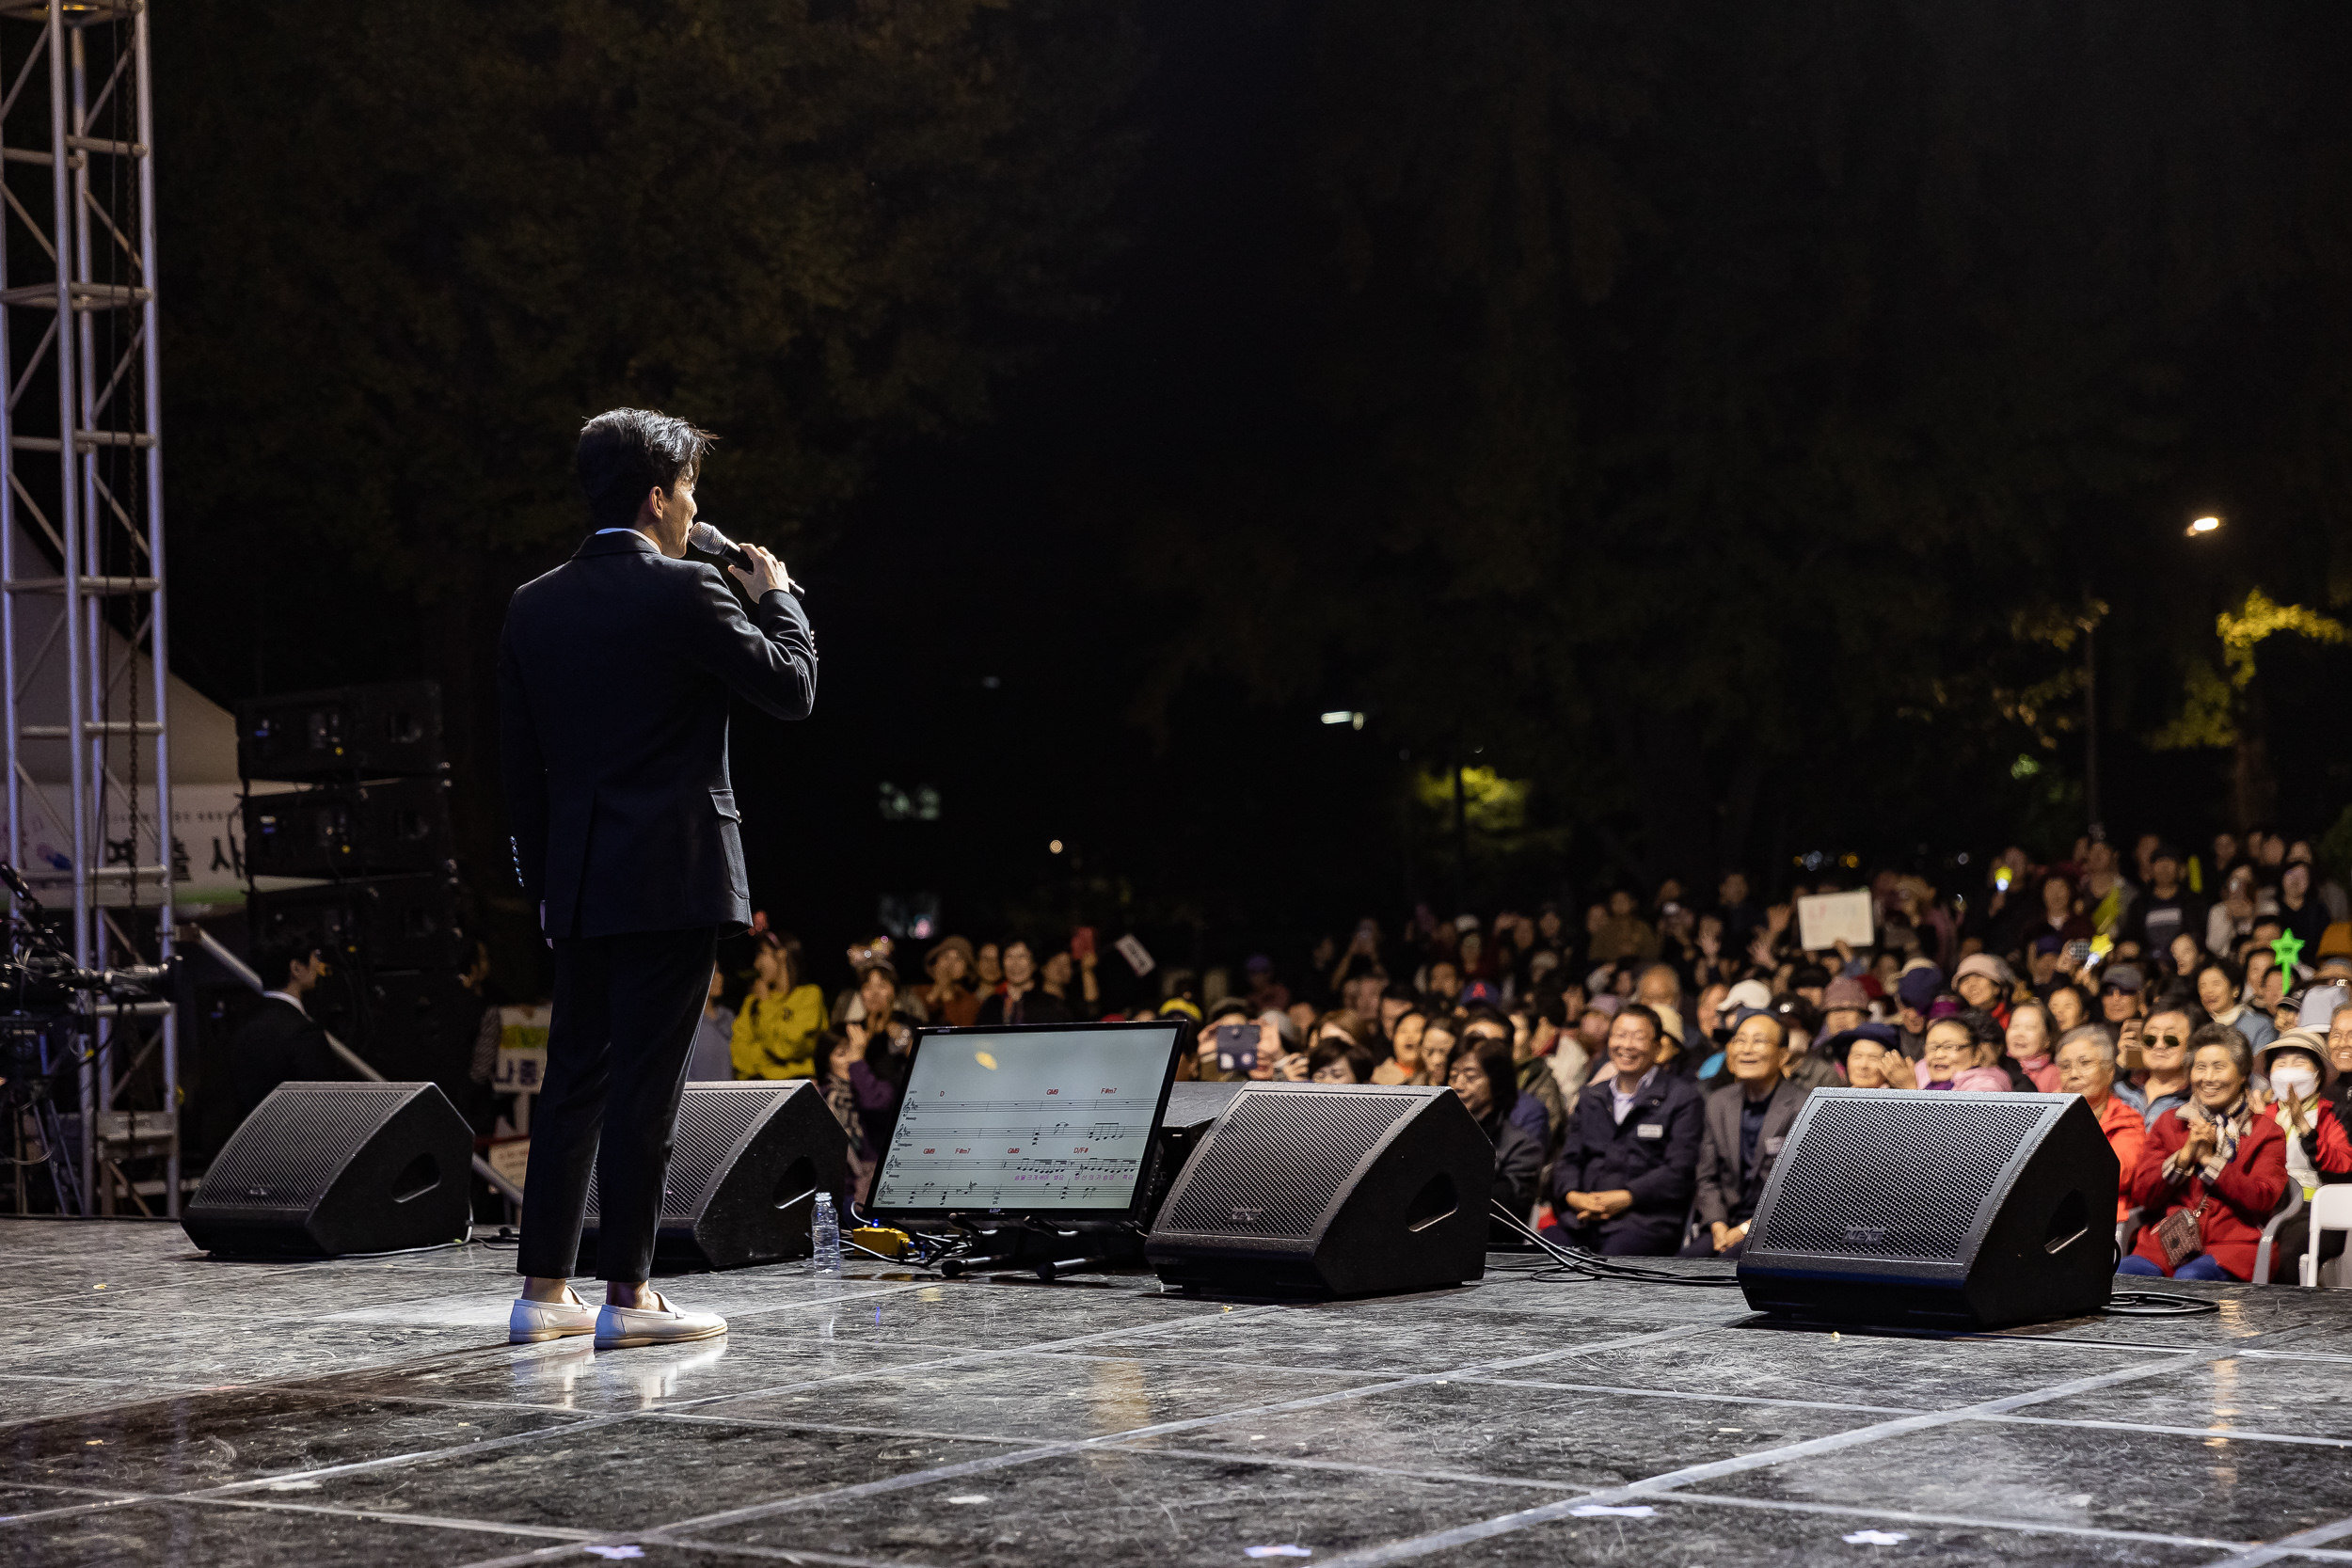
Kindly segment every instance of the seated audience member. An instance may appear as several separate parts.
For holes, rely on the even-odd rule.
[[[1423,1032],[1421,1049],[1422,1074],[1417,1082],[1432,1086],[1445,1086],[1451,1059],[1460,1039],[1460,1027],[1451,1016],[1433,1013],[1429,1018]]]
[[[1203,1082],[1229,1082],[1245,1079],[1249,1075],[1239,1068],[1229,1069],[1222,1065],[1222,1057],[1228,1053],[1219,1028],[1259,1025],[1261,1039],[1268,1033],[1253,1014],[1248,997],[1228,995],[1210,1006],[1195,1036],[1195,1077]]]
[[[1101,1009],[1097,954],[1089,950],[1082,957],[1065,949],[1047,956],[1039,967],[1039,1001],[1051,996],[1072,1021],[1089,1021],[1099,1016]]]
[[[2187,931],[2180,931],[2173,936],[2167,949],[2168,958],[2167,973],[2171,978],[2191,982],[2208,956],[2199,936]]]
[[[2141,1027],[2138,1043],[2142,1065],[2137,1085],[2145,1100],[2144,1123],[2153,1129],[2160,1118],[2187,1101],[2190,1095],[2190,1056],[2192,1037],[2198,1033],[2185,1011],[2175,1007],[2156,1014]],[[2129,1041],[2119,1042],[2128,1060]]]
[[[2090,1009],[2083,991],[2072,982],[2063,982],[2052,988],[2043,999],[2048,1008],[2054,1027],[2060,1037],[2074,1029],[2090,1022]]]
[[[1554,1145],[1556,1128],[1565,1120],[1565,1104],[1545,1064],[1522,1054],[1514,1025],[1490,1010],[1479,1009],[1464,1022],[1465,1037],[1497,1037],[1513,1046],[1516,1080],[1520,1092],[1510,1116],[1547,1153]]]
[[[1785,1043],[1782,1073],[1805,1090],[1840,1085],[1836,1064],[1815,1048],[1821,1030],[1821,1012],[1800,995],[1777,998],[1770,1012],[1782,1026]]]
[[[1481,1037],[1461,1040],[1447,1066],[1446,1082],[1496,1147],[1492,1198],[1524,1224],[1534,1204],[1543,1150],[1509,1116],[1518,1096],[1516,1070],[1508,1040]],[[1495,1241],[1519,1242],[1518,1233],[1490,1217],[1490,1234]]]
[[[1701,1150],[1695,1175],[1695,1207],[1701,1233],[1681,1250],[1684,1257],[1739,1257],[1765,1182],[1809,1089],[1790,1080],[1783,1071],[1786,1030],[1772,1013],[1749,1013],[1736,1027],[1726,1049],[1726,1068],[1734,1082],[1710,1093],[1705,1100]]]
[[[994,1026],[1073,1022],[1066,1002],[1041,989],[1039,970],[1034,951],[1026,941],[1013,937],[1003,943],[1000,951],[1005,981],[1001,990],[984,999],[975,1020],[978,1025]]]
[[[2080,1095],[2096,1117],[2120,1164],[2117,1218],[2122,1219],[2131,1207],[2125,1195],[2144,1148],[2148,1132],[2141,1113],[2115,1094],[2117,1057],[2114,1042],[2103,1028],[2084,1025],[2062,1036],[2053,1060],[2058,1071],[2058,1091]]]
[[[2192,977],[2198,999],[2212,1022],[2239,1030],[2252,1050],[2259,1050],[2276,1037],[2276,1030],[2269,1020],[2243,1004],[2240,993],[2243,976],[2238,967],[2220,956],[2206,958]]]
[[[1882,1088],[1914,1089],[1917,1086],[1914,1063],[1901,1052],[1897,1029],[1890,1023],[1866,1022],[1826,1040],[1823,1053],[1844,1069],[1847,1086],[1860,1089]]]
[[[950,935],[933,946],[924,959],[928,984],[914,989],[914,996],[922,1002],[931,1023],[964,1026],[976,1022],[981,1003],[969,983],[975,965],[974,949],[967,938]]]
[[[849,1170],[852,1202],[864,1204],[879,1163],[875,1148],[868,1142],[866,1123],[861,1113],[860,1082],[866,1084],[869,1092],[875,1092],[875,1082],[864,1060],[863,1048],[845,1031],[828,1030],[819,1033],[813,1041],[817,1065],[816,1084],[848,1139]]]
[[[2059,1092],[2061,1075],[2053,1058],[2052,1046],[2056,1037],[2047,1007],[2042,1002],[2030,1000],[2017,1004],[2010,1015],[2005,1039],[2009,1058],[2023,1071],[2038,1093]]]
[[[1416,1005],[1396,1016],[1391,1026],[1391,1056],[1375,1066],[1374,1082],[1385,1085],[1420,1085],[1427,1082],[1422,1069],[1422,1048],[1428,1019]]]
[[[1926,1028],[1922,1056],[1915,1069],[1915,1087],[1926,1089],[1984,1091],[2008,1091],[2011,1086],[2007,1074],[1990,1064],[1968,1018],[1959,1013],[1934,1020]]]
[[[804,978],[798,942],[764,928],[755,934],[754,982],[732,1025],[731,1053],[736,1078],[744,1079],[813,1078],[816,1067],[816,1037],[828,1026],[827,1010],[821,989]]]
[[[723,1005],[726,974],[723,966],[714,965],[704,1006],[698,1015],[687,1072],[689,1082],[728,1081],[735,1077],[732,1056],[732,1039],[736,1010]]]
[[[1552,1180],[1553,1208],[1570,1243],[1609,1255],[1669,1256],[1678,1249],[1686,1211],[1693,1191],[1705,1115],[1700,1095],[1691,1081],[1667,1071],[1660,1063],[1661,1034],[1656,1013],[1636,1003],[1623,1008],[1613,1023],[1608,1047],[1612,1078],[1584,1088],[1568,1121]]]
[[[2307,1198],[2321,1183],[2352,1179],[2352,1141],[2332,1111],[2330,1097],[2336,1075],[2326,1037],[2317,1031],[2299,1028],[2283,1035],[2254,1054],[2255,1071],[2268,1085],[2256,1091],[2258,1100],[2277,1121],[2286,1138],[2285,1160],[2290,1179],[2302,1188]]]
[[[1307,1058],[1308,1081],[1318,1084],[1358,1085],[1373,1083],[1374,1064],[1370,1051],[1350,1039],[1336,1035],[1324,1037],[1310,1052]]]
[[[2098,995],[2101,1020],[2112,1026],[2119,1026],[2128,1019],[2145,1016],[2145,976],[2136,965],[2117,962],[2106,969],[2100,980]]]
[[[2226,1026],[2207,1023],[2191,1037],[2190,1098],[2154,1121],[2127,1193],[2143,1218],[2137,1249],[2121,1263],[2119,1274],[2244,1282],[2251,1276],[2262,1229],[2288,1189],[2284,1135],[2276,1119],[2256,1110],[2248,1094],[2253,1058],[2242,1036]]]
[[[1962,959],[1954,973],[1952,987],[1969,1007],[1986,1012],[2005,1025],[2008,1015],[2008,999],[2013,988],[2012,979],[2006,965],[1990,954],[1977,952]]]
[[[1869,996],[1861,981],[1850,976],[1838,976],[1825,990],[1822,1009],[1821,1034],[1824,1040],[1844,1033],[1868,1021]]]

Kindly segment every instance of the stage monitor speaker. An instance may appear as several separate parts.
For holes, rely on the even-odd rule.
[[[2095,1117],[2077,1095],[1823,1089],[1807,1097],[1759,1202],[1737,1272],[1750,1306],[1763,1311],[1820,1321],[1946,1329],[1987,1329],[2099,1311],[2111,1291],[2119,1164]]]
[[[437,1086],[430,1083],[296,1083],[281,1084],[253,1111],[222,1148],[183,1212],[183,1227],[195,1244],[210,1252],[247,1256],[322,1257],[389,1252],[465,1240],[470,1224],[471,1130]]]
[[[1248,1084],[1234,1094],[1168,1191],[1146,1244],[1146,1258],[1167,1284],[1255,1295],[1357,1295],[1439,1287],[1480,1277],[1484,1274],[1494,1148],[1455,1094],[1440,1088]]]
[[[313,878],[407,872],[453,872],[454,849],[446,780],[437,777],[381,780],[373,784],[248,797],[244,803],[245,852],[250,871],[257,876]]]
[[[682,1095],[673,1154],[658,1219],[656,1260],[672,1265],[729,1269],[812,1256],[814,1198],[818,1190],[834,1194],[837,1214],[846,1215],[849,1178],[847,1135],[816,1085],[806,1079],[733,1083],[689,1083]],[[600,1198],[592,1175],[582,1243],[592,1246],[600,1229]]]
[[[445,768],[440,689],[436,682],[417,681],[366,685],[247,699],[239,706],[238,771],[244,779],[296,782],[439,773]]]
[[[444,874],[376,878],[324,886],[256,894],[248,905],[251,937],[257,949],[283,944],[314,947],[345,963],[373,970],[464,970],[474,960],[472,940],[459,919],[457,880]]]

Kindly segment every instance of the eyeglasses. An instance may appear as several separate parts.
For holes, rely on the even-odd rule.
[[[2152,1036],[2147,1043],[2170,1048],[2179,1048],[2187,1044],[2184,1037],[2169,1034]]]

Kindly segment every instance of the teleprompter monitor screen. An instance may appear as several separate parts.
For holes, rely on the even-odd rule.
[[[964,1212],[1049,1215],[1067,1218],[1126,1218],[1138,1200],[1184,1032],[1182,1021],[918,1031],[901,1110],[867,1207],[877,1215],[911,1216]]]

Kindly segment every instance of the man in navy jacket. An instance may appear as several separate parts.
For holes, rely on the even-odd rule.
[[[1671,1256],[1679,1250],[1704,1134],[1704,1102],[1693,1084],[1660,1065],[1661,1022],[1650,1008],[1637,1004],[1623,1008],[1612,1024],[1607,1050],[1613,1075],[1583,1088],[1567,1120],[1565,1141],[1553,1170],[1552,1205],[1568,1242],[1602,1255]]]
[[[707,997],[718,936],[746,928],[752,913],[726,746],[731,695],[777,719],[804,719],[813,708],[818,659],[808,622],[773,555],[748,546],[753,569],[730,568],[749,596],[749,611],[714,567],[683,559],[695,511],[693,485],[710,436],[686,421],[645,410],[619,408],[590,420],[581,433],[576,465],[589,501],[592,531],[569,561],[515,592],[499,648],[501,757],[517,873],[554,952],[555,984],[547,1076],[534,1118],[517,1257],[527,1288],[510,1314],[510,1338],[529,1341],[594,1331],[599,1348],[709,1337],[725,1329],[715,1315],[679,1312],[645,1285],[691,1043]],[[600,1197],[597,1270],[609,1286],[601,1314],[570,1293],[592,1162]]]

